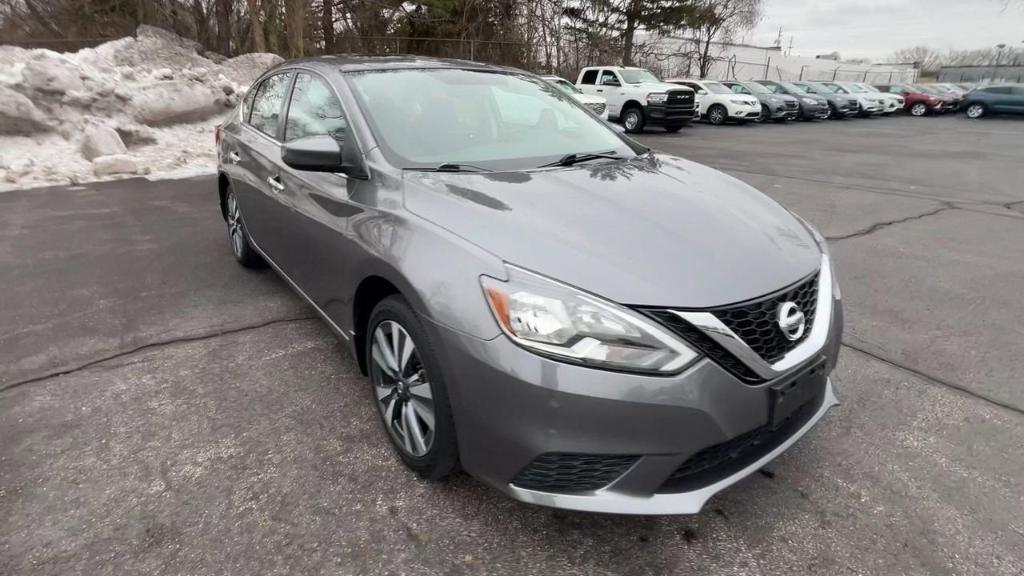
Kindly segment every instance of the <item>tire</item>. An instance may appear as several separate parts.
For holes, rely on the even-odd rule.
[[[972,103],[966,107],[965,112],[968,118],[974,119],[978,119],[983,117],[987,112],[984,104],[978,103]]]
[[[714,104],[708,109],[707,116],[707,121],[713,125],[719,125],[724,124],[728,117],[728,112],[726,108],[720,104]]]
[[[458,469],[458,450],[454,425],[447,390],[434,344],[423,329],[417,315],[401,295],[392,295],[379,302],[371,314],[366,337],[366,355],[373,402],[377,407],[385,432],[402,461],[423,479],[442,479]]]
[[[770,110],[767,105],[761,104],[761,114],[757,120],[759,122],[767,122],[770,118]]]
[[[665,125],[664,128],[666,132],[671,133],[676,133],[680,131],[684,124],[674,124],[670,125]]]
[[[624,111],[621,116],[621,121],[626,130],[627,133],[642,133],[644,126],[644,122],[643,111],[639,107],[633,106]]]
[[[918,102],[913,104],[910,108],[910,112],[912,116],[916,116],[918,117],[927,115],[928,110],[927,105],[922,102]]]
[[[257,269],[264,268],[267,264],[253,247],[242,216],[233,187],[229,184],[225,194],[225,219],[227,224],[229,236],[229,242],[234,256],[241,265],[248,268]]]
[[[828,106],[828,114],[825,119],[834,120],[841,119],[838,110],[831,102]]]

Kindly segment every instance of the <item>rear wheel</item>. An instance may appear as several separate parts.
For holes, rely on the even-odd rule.
[[[980,118],[984,116],[986,112],[985,105],[978,103],[971,103],[966,109],[966,114],[969,118],[976,119]]]
[[[640,133],[643,131],[644,123],[643,113],[641,109],[635,106],[626,109],[623,113],[621,118],[623,125],[628,133]]]
[[[728,113],[725,107],[716,103],[709,108],[707,115],[708,121],[713,125],[720,125],[724,123],[728,117]]]
[[[382,300],[372,311],[366,338],[366,355],[375,402],[390,440],[403,462],[423,478],[440,479],[452,473],[458,467],[458,452],[453,418],[437,355],[427,334],[422,328],[417,315],[401,296],[393,295]]]
[[[913,116],[923,116],[928,112],[927,105],[921,102],[919,102],[914,104],[910,107],[910,111]]]
[[[265,262],[252,246],[249,236],[245,227],[237,197],[232,187],[229,184],[225,196],[225,216],[229,234],[229,240],[233,254],[238,262],[247,268],[261,268],[265,266]]]

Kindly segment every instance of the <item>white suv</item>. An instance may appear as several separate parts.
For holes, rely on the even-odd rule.
[[[671,83],[688,87],[695,91],[700,97],[699,115],[713,125],[720,125],[731,119],[741,123],[759,118],[761,114],[761,108],[760,101],[754,96],[734,93],[731,89],[716,81],[680,78],[666,80]]]
[[[610,118],[621,122],[629,133],[641,132],[645,125],[659,125],[669,132],[675,132],[695,118],[699,105],[694,91],[675,85],[662,82],[650,72],[641,68],[609,66],[583,68],[579,74],[576,85],[585,94],[604,97],[607,101],[607,110]]]
[[[903,110],[905,104],[905,100],[903,96],[898,94],[882,92],[870,84],[862,83],[853,83],[853,87],[859,88],[866,91],[865,95],[879,97],[885,100],[884,114],[891,114],[895,112]]]
[[[558,76],[550,75],[546,75],[541,77],[555,86],[584,106],[589,109],[604,120],[608,120],[607,100],[602,97],[583,93],[579,88],[567,80]]]
[[[859,116],[864,117],[872,115],[877,115],[885,113],[890,100],[885,94],[872,92],[864,88],[858,86],[852,82],[834,82],[820,82],[818,83],[838,94],[846,94],[857,99],[859,111]]]

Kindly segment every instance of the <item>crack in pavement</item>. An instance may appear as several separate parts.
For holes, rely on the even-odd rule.
[[[875,223],[865,229],[847,234],[835,236],[826,236],[827,241],[834,242],[861,237],[871,234],[877,231],[894,225],[912,221],[939,214],[946,211],[955,210],[959,208],[948,203],[944,203],[942,207],[923,213],[902,218]]]
[[[90,368],[109,361],[131,355],[141,351],[180,343],[195,342],[267,327],[280,324],[320,319],[315,316],[277,319],[254,324],[224,329],[212,332],[184,336],[162,341],[152,342],[92,360],[76,366],[61,369],[8,384],[0,387],[0,393],[5,392],[26,385],[62,376]]]
[[[934,385],[951,389],[993,405],[1024,416],[1024,408],[1003,401],[970,389],[962,385],[943,378],[903,364],[894,359],[850,343],[844,339],[842,346],[860,353],[873,359],[913,375],[925,381]]]

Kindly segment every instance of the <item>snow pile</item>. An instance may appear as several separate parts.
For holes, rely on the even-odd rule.
[[[240,101],[250,83],[266,69],[282,61],[274,54],[256,53],[229,59],[204,52],[199,44],[154,27],[140,26],[135,37],[124,38],[73,53],[59,53],[47,50],[0,46],[0,190],[42,185],[75,183],[124,175],[144,174],[165,175],[209,172],[215,168],[214,127]]]

